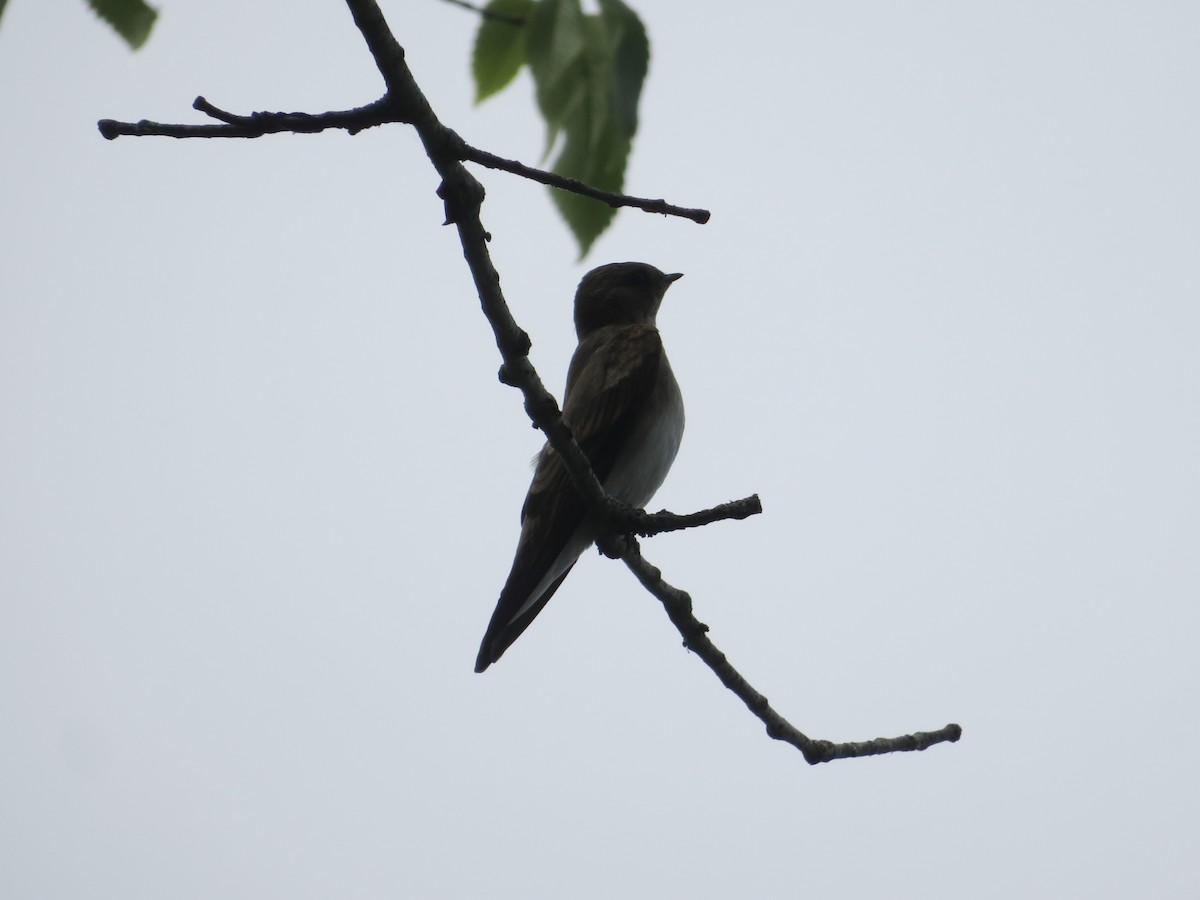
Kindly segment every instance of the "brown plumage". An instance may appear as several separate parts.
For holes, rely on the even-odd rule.
[[[682,400],[654,321],[665,290],[680,275],[667,275],[643,263],[617,263],[595,269],[584,277],[576,294],[575,318],[579,343],[569,366],[563,417],[608,493],[638,508],[647,503],[665,476],[676,453],[683,430]],[[557,590],[592,537],[586,523],[586,509],[556,451],[546,445],[539,455],[534,477],[521,514],[522,528],[513,564],[482,643],[475,670],[481,672],[498,659],[525,630]]]

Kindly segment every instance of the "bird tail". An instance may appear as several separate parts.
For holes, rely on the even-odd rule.
[[[573,563],[527,608],[521,610],[530,589],[528,585],[514,584],[515,567],[505,586],[481,644],[475,665],[475,673],[481,673],[500,658],[507,649],[528,627],[555,593],[573,567]],[[515,608],[521,611],[514,616],[511,611]],[[524,586],[524,592],[519,591]]]

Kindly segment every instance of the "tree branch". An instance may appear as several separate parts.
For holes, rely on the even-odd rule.
[[[316,133],[329,129],[344,129],[353,135],[367,128],[399,121],[386,98],[350,110],[325,112],[320,114],[271,112],[255,112],[244,116],[227,112],[212,105],[202,96],[197,96],[192,107],[223,123],[201,125],[167,124],[144,120],[134,123],[105,119],[98,121],[98,127],[103,137],[111,141],[120,136],[164,136],[176,138],[255,138],[274,133]]]
[[[407,95],[389,89],[389,93],[379,100],[355,109],[314,114],[258,111],[245,115],[235,114],[216,107],[202,96],[196,98],[192,107],[222,123],[197,125],[160,123],[148,120],[131,122],[103,119],[97,123],[102,136],[109,140],[122,136],[163,136],[175,138],[234,138],[251,139],[274,133],[316,133],[331,129],[342,129],[353,135],[369,128],[391,123],[412,124],[411,111],[403,100]],[[708,210],[680,207],[661,199],[647,199],[599,189],[580,181],[526,165],[516,160],[509,160],[469,144],[448,128],[445,138],[454,148],[458,161],[469,161],[526,178],[548,186],[598,200],[616,208],[623,207],[688,219],[699,224],[706,224],[712,215]],[[381,52],[390,52],[390,48],[381,48]]]
[[[527,413],[564,459],[573,481],[594,513],[611,510],[611,502],[563,421],[555,399],[547,392],[527,356],[530,345],[529,337],[516,325],[500,290],[499,281],[486,247],[487,235],[480,220],[483,191],[477,180],[462,166],[461,159],[446,150],[450,140],[423,96],[411,103],[423,113],[412,121],[443,181],[438,193],[446,203],[446,221],[457,226],[464,253],[478,289],[483,311],[493,328],[503,360],[501,380],[522,390]],[[938,731],[843,745],[810,739],[776,713],[765,698],[750,686],[706,636],[707,629],[691,613],[691,597],[663,581],[661,573],[642,558],[636,539],[628,537],[622,557],[644,587],[661,600],[685,642],[767,726],[769,736],[795,745],[811,764],[842,758],[923,749],[936,743],[959,740],[962,728],[952,724]],[[756,496],[694,515],[696,522],[666,513],[644,518],[665,526],[688,527],[702,519],[739,518],[762,510]],[[401,67],[384,76],[389,85],[398,84],[419,94],[419,89],[402,60],[402,51],[383,60],[376,54],[377,65]],[[346,0],[352,9],[365,6],[374,10],[371,16],[354,16],[361,28],[388,28],[373,0]],[[380,37],[363,33],[373,50]],[[609,543],[602,534],[599,544]]]
[[[489,152],[464,144],[464,159],[491,168],[509,172],[536,181],[545,185],[583,195],[603,202],[612,207],[633,207],[648,212],[687,218],[699,224],[706,224],[712,216],[708,210],[682,208],[668,203],[662,199],[653,200],[637,198],[596,188],[574,179],[524,165],[518,161],[505,159]]]
[[[704,510],[689,514],[676,514],[663,510],[653,514],[642,511],[635,511],[636,515],[626,522],[626,531],[644,537],[696,527],[700,527],[724,520],[741,520],[762,512],[761,502],[757,494],[738,500],[732,501]]]
[[[727,687],[763,722],[770,737],[790,744],[800,750],[809,764],[815,764],[841,759],[922,750],[939,743],[957,741],[961,736],[961,726],[950,724],[934,732],[919,732],[892,738],[880,738],[863,742],[838,743],[810,738],[797,729],[772,708],[766,697],[752,687],[708,637],[708,626],[698,621],[693,614],[691,596],[664,581],[659,570],[645,560],[635,539],[629,538],[621,557],[641,584],[662,603],[669,617],[683,638],[685,647],[698,655]]]

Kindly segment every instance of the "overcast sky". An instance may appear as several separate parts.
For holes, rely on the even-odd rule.
[[[471,666],[514,550],[531,457],[540,445],[515,392],[496,381],[499,358],[417,139],[405,128],[240,141],[101,140],[98,118],[198,122],[197,93],[232,111],[345,109],[377,98],[382,83],[342,3],[164,2],[145,50],[132,54],[78,2],[11,1],[0,24],[0,887],[5,900],[396,897],[600,898],[655,897],[1191,898],[1200,895],[1198,803],[1200,556],[1200,6],[1190,2],[842,3],[726,7],[641,1],[653,53],[628,185],[631,192],[713,210],[708,226],[625,210],[583,264],[541,186],[486,170],[484,219],[507,296],[547,384],[559,391],[574,343],[570,299],[590,266],[630,258],[682,273],[658,320],[689,411],[681,455],[652,507],[689,511],[758,491],[765,515],[645,541],[644,554],[691,595],[714,640],[787,718],[814,738],[859,740],[962,723],[963,741],[924,752],[811,767],[763,728],[681,644],[661,609],[623,567],[588,553],[533,627],[483,676]],[[543,137],[527,78],[476,110],[467,73],[475,17],[443,2],[384,4],[418,81],[445,122],[484,149],[537,163]]]

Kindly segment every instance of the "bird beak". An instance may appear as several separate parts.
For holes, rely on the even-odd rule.
[[[672,283],[683,277],[683,273],[673,273],[665,276],[665,279],[668,284]]]

